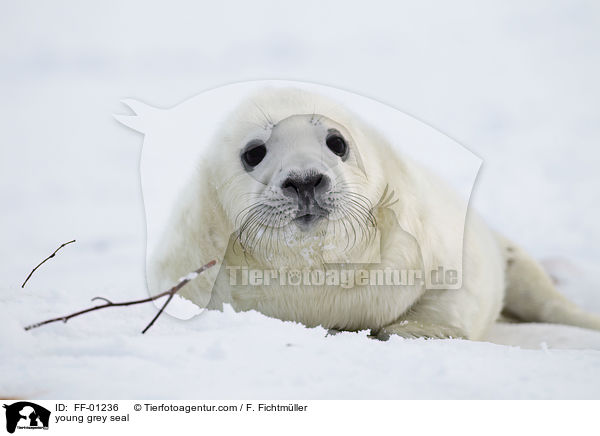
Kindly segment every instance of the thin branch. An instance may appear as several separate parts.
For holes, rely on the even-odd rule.
[[[76,240],[71,240],[71,241],[64,243],[58,247],[55,251],[36,266],[29,274],[23,283],[21,287],[24,288],[25,285],[30,278],[37,269],[43,264],[47,261],[55,256],[57,252],[63,248],[65,246],[72,243],[76,242]]]
[[[104,301],[109,304],[115,304],[112,301],[104,297],[98,296],[93,298],[92,297],[91,301],[100,300]]]
[[[170,302],[174,295],[173,292],[172,295],[171,293],[166,301],[154,317],[150,322],[144,329],[141,334],[145,334],[147,330],[151,327],[162,313],[166,307]]]
[[[91,300],[104,300],[106,303],[82,310],[65,316],[54,318],[30,325],[23,328],[27,331],[48,324],[61,321],[66,323],[70,319],[86,313],[109,307],[119,307],[145,303],[153,301],[165,296],[169,296],[167,300],[149,324],[145,328],[141,333],[145,333],[155,322],[178,291],[189,282],[193,280],[206,270],[212,267],[216,264],[215,259],[196,270],[183,277],[172,287],[168,290],[150,297],[142,299],[115,303],[103,297],[95,297]]]

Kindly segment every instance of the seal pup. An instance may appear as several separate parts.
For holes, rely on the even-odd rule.
[[[241,104],[224,122],[196,171],[181,193],[158,247],[148,262],[148,285],[152,292],[165,288],[198,266],[216,258],[222,268],[213,268],[182,290],[181,295],[200,306],[218,310],[226,302],[237,311],[256,310],[270,317],[336,330],[370,330],[373,336],[384,340],[392,334],[409,337],[481,339],[502,312],[518,320],[566,324],[600,330],[600,317],[584,312],[560,294],[538,263],[512,242],[492,231],[475,212],[469,210],[464,220],[465,202],[452,192],[444,181],[397,151],[391,142],[341,105],[318,94],[294,88],[265,88]],[[453,273],[446,287],[432,289],[427,282],[430,273],[440,269]],[[385,277],[388,272],[416,272],[415,280],[372,282],[371,278]],[[361,279],[341,280],[348,271],[360,272]]]

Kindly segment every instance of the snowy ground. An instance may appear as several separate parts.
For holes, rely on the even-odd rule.
[[[153,306],[108,310],[25,333],[23,325],[84,307],[97,294],[118,300],[144,297],[145,220],[138,173],[141,137],[112,120],[112,114],[125,111],[118,101],[129,96],[166,108],[206,89],[241,80],[274,78],[320,82],[366,95],[408,112],[460,141],[485,161],[472,203],[494,227],[521,243],[556,275],[564,292],[588,310],[600,312],[600,216],[596,204],[600,187],[599,157],[600,122],[600,10],[594,2],[444,2],[403,5],[394,9],[374,1],[367,8],[339,3],[303,2],[296,7],[256,1],[240,7],[225,3],[190,6],[174,1],[166,11],[145,3],[104,4],[3,2],[0,8],[0,277],[0,397],[79,398],[600,398],[600,333],[559,326],[527,325],[498,325],[490,335],[490,343],[390,339],[385,343],[369,340],[364,333],[325,336],[323,329],[308,329],[255,314],[209,313],[188,322],[163,316],[144,337],[138,333],[154,314]],[[19,287],[32,266],[66,240],[77,239],[35,274],[24,290]]]

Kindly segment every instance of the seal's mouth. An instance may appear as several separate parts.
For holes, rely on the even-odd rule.
[[[299,213],[297,217],[293,221],[301,231],[307,231],[311,229],[315,224],[321,220],[326,218],[327,214],[325,213]]]

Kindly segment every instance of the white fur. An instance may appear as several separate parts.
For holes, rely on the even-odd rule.
[[[408,337],[457,337],[480,339],[497,319],[503,307],[507,285],[509,311],[519,318],[579,325],[582,312],[560,299],[539,267],[526,256],[515,256],[513,245],[494,234],[472,210],[464,223],[463,216],[465,204],[434,175],[397,153],[387,140],[334,102],[313,94],[293,89],[265,89],[245,103],[226,121],[180,198],[157,251],[148,266],[149,286],[153,292],[168,287],[177,279],[214,258],[221,264],[271,270],[274,265],[309,269],[323,266],[323,262],[367,262],[370,269],[388,267],[431,271],[440,266],[458,271],[462,278],[460,289],[429,289],[421,285],[401,287],[357,286],[347,289],[337,286],[229,286],[227,272],[212,268],[183,289],[180,294],[203,307],[216,308],[228,302],[237,310],[257,310],[271,317],[339,330],[371,329],[381,339],[392,333]],[[340,220],[324,231],[306,234],[290,228],[276,233],[276,240],[268,240],[271,246],[260,241],[252,251],[235,250],[235,234],[239,224],[237,220],[255,196],[265,191],[268,181],[258,180],[240,164],[240,152],[247,142],[256,138],[268,138],[274,125],[297,115],[323,116],[339,124],[352,139],[352,159],[326,168],[330,175],[349,182],[355,192],[370,200],[377,225],[375,239],[362,237],[348,248],[348,231]],[[281,138],[279,145],[288,147],[290,153],[306,152],[301,126],[302,119],[293,118],[287,131],[292,138]],[[600,328],[600,321],[586,313],[584,327]],[[541,306],[546,295],[552,295],[554,304]],[[282,157],[282,171],[292,164]],[[312,119],[306,128],[312,133]],[[334,162],[327,155],[324,162]],[[463,257],[458,256],[462,244]],[[507,276],[507,258],[510,262]]]

